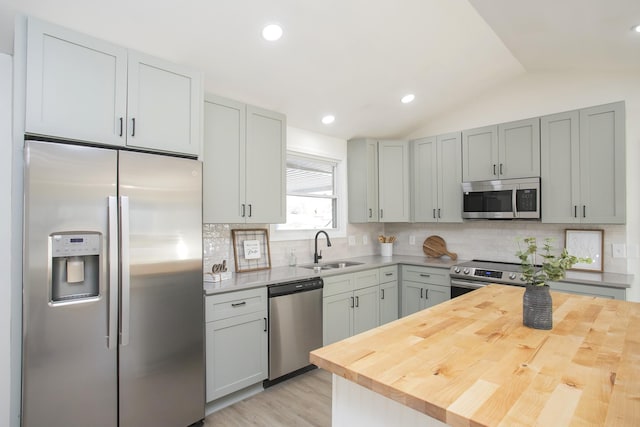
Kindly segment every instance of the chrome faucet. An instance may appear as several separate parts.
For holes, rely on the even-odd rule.
[[[330,247],[332,246],[328,234],[323,230],[321,230],[316,233],[315,238],[315,245],[314,260],[314,264],[318,264],[319,260],[322,259],[322,252],[321,250],[318,254],[318,236],[323,233],[326,237],[327,242],[327,246]]]

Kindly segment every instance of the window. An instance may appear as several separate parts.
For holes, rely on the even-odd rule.
[[[338,229],[337,210],[338,199],[336,193],[336,176],[337,162],[317,157],[288,153],[287,158],[287,170],[286,174],[287,184],[287,222],[276,226],[277,230]]]

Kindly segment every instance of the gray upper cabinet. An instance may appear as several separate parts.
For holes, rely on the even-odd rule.
[[[463,131],[462,140],[463,172],[462,181],[475,181],[540,176],[540,126],[538,117],[518,121],[484,127]]]
[[[347,147],[348,177],[348,210],[349,222],[354,223],[378,222],[378,148],[377,141],[360,139],[349,141]]]
[[[409,149],[407,141],[378,141],[378,166],[379,189],[379,218],[380,222],[408,222],[410,215],[409,182]]]
[[[423,138],[411,142],[412,160],[412,183],[411,187],[412,213],[412,219],[416,222],[462,222],[461,213],[461,201],[460,186],[462,179],[461,146],[461,135],[459,132],[433,137]]]
[[[202,80],[201,73],[45,22],[28,17],[26,52],[26,102],[25,129],[27,133],[116,146],[130,146],[160,151],[194,155],[199,155],[201,146]]]
[[[284,115],[254,107],[235,101],[208,94],[205,100],[203,162],[203,219],[205,223],[282,223],[286,221],[286,119]]]
[[[624,129],[625,111],[623,101],[579,110],[545,116],[541,120],[541,145],[542,165],[541,178],[542,192],[542,221],[548,223],[599,223],[622,224],[626,221],[625,180],[625,142]]]
[[[374,222],[409,222],[409,150],[407,141],[380,141],[365,139],[356,139],[348,141],[348,190],[349,222],[355,223]]]

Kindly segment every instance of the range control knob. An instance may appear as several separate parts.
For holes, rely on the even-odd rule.
[[[509,275],[509,279],[512,280],[516,279],[517,275],[516,273],[510,273]]]
[[[465,268],[463,271],[464,274],[467,275],[471,272],[470,271],[469,268]]]
[[[457,274],[459,274],[461,270],[460,269],[459,267],[454,267],[454,272]]]
[[[525,280],[525,279],[524,275],[520,275],[519,280],[524,282]]]

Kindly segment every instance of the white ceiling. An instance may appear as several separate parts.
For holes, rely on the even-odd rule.
[[[640,71],[640,35],[630,32],[631,25],[640,24],[640,0],[325,0],[319,1],[281,0],[0,0],[0,51],[12,53],[14,18],[17,13],[27,14],[175,62],[190,65],[205,72],[206,91],[285,113],[292,126],[346,139],[357,136],[387,138],[402,137],[425,124],[431,117],[452,109],[500,82],[527,72],[581,70]],[[263,24],[277,22],[284,28],[284,37],[276,44],[262,40],[260,34]],[[398,101],[407,92],[415,93],[416,101],[405,106]],[[321,125],[320,118],[329,113],[336,115],[336,122],[329,126]]]

